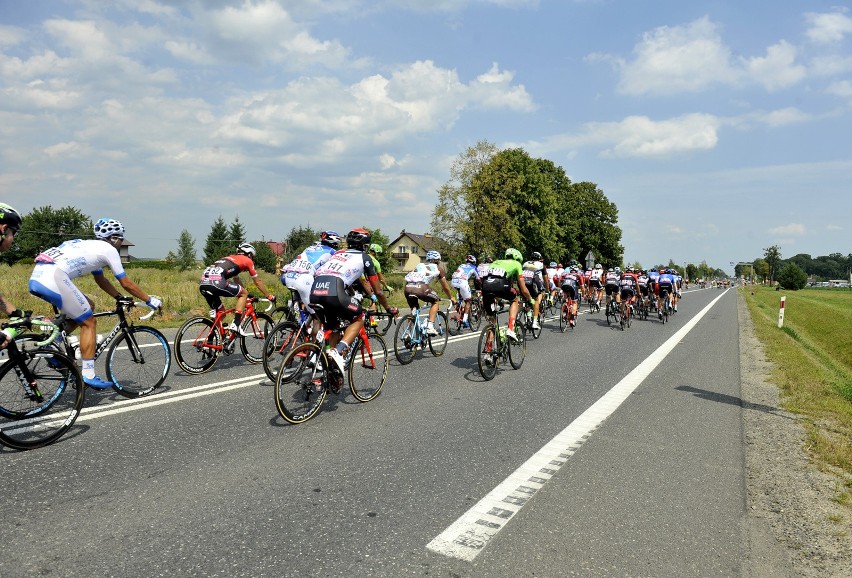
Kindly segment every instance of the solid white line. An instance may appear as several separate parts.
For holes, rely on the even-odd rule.
[[[728,290],[725,290],[598,400],[481,500],[429,543],[426,547],[436,553],[470,562],[488,545],[490,541],[535,494],[567,461],[603,422],[622,404]]]

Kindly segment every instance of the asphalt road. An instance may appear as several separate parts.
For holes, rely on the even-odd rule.
[[[736,293],[712,289],[688,292],[671,322],[637,321],[625,332],[607,326],[602,314],[580,316],[576,331],[562,335],[553,321],[546,323],[542,338],[530,342],[522,369],[502,369],[493,381],[484,382],[476,369],[476,336],[452,338],[443,357],[420,356],[409,366],[399,366],[392,355],[387,385],[377,400],[361,405],[349,393],[330,397],[320,414],[305,425],[288,425],[276,414],[272,387],[259,366],[250,366],[238,355],[223,359],[205,376],[187,376],[176,370],[157,394],[136,401],[89,390],[86,410],[69,433],[52,446],[24,453],[0,448],[0,474],[3,478],[0,576],[729,576],[743,574],[749,554],[746,530],[744,454],[740,395]]]

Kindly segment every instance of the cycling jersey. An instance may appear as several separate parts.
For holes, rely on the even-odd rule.
[[[310,296],[310,305],[321,306],[316,312],[327,328],[339,326],[339,321],[350,322],[360,316],[363,310],[361,304],[362,295],[354,292],[352,285],[364,276],[372,283],[377,282],[377,272],[370,256],[365,252],[353,249],[338,251],[328,260],[316,270]]]
[[[217,309],[222,305],[221,297],[237,297],[244,288],[236,277],[245,270],[253,278],[258,276],[251,258],[246,255],[236,254],[219,259],[205,269],[200,280],[199,291],[204,297],[211,309]]]
[[[523,275],[524,281],[531,295],[534,299],[545,289],[544,284],[544,273],[545,269],[542,261],[528,261],[523,264]]]
[[[622,298],[627,298],[637,294],[638,288],[638,276],[634,273],[623,273],[620,278],[619,283]]]
[[[489,312],[494,311],[493,305],[496,298],[500,298],[512,301],[517,297],[517,293],[512,284],[513,279],[518,283],[523,277],[523,269],[520,263],[512,259],[501,259],[491,263],[486,274],[483,279],[482,284],[483,304],[485,311]]]
[[[458,290],[461,299],[466,300],[472,297],[469,284],[469,279],[473,276],[475,280],[479,278],[478,268],[474,265],[470,263],[463,263],[454,271],[451,277],[451,285]]]
[[[410,284],[422,283],[429,284],[434,280],[440,278],[445,278],[445,274],[442,268],[434,263],[419,263],[414,270],[408,273],[405,277],[405,283]]]
[[[65,241],[61,245],[46,250],[36,256],[36,265],[27,284],[30,293],[50,303],[75,322],[80,323],[91,317],[93,312],[85,295],[77,289],[72,280],[86,274],[103,275],[103,267],[109,267],[117,280],[126,277],[118,251],[107,242],[100,240],[78,240]]]
[[[557,287],[559,282],[559,278],[557,276],[556,272],[556,268],[547,268],[546,271],[548,278],[550,282],[550,288],[553,289]]]
[[[329,260],[336,251],[332,248],[317,242],[307,247],[292,261],[284,269],[280,278],[282,283],[302,302],[309,313],[315,313],[310,304],[310,296],[316,270]]]

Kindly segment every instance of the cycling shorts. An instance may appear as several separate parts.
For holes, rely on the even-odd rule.
[[[310,302],[317,316],[323,323],[326,329],[334,329],[350,323],[356,319],[362,314],[361,297],[348,288],[340,277],[328,275],[322,275],[315,277],[310,296]]]
[[[470,287],[467,280],[457,279],[452,279],[451,285],[458,290],[459,296],[461,300],[469,300],[472,296]]]
[[[620,293],[622,299],[628,299],[632,298],[635,294],[635,292],[633,288],[627,287],[622,287]]]
[[[214,279],[203,277],[199,286],[199,291],[204,297],[211,309],[218,309],[222,304],[221,297],[237,297],[243,288],[241,284],[234,280],[235,278],[228,279],[221,277]]]
[[[572,301],[577,299],[577,290],[575,285],[571,283],[563,283],[560,288],[565,295],[567,299]]]
[[[429,284],[425,283],[410,283],[405,285],[404,292],[408,305],[413,309],[419,307],[419,300],[432,304],[439,300],[439,296]]]
[[[601,281],[600,279],[590,279],[588,283],[591,288],[596,289],[600,289],[602,288]]]
[[[618,293],[619,289],[619,285],[613,284],[606,284],[605,287],[605,294],[608,296],[614,295]]]
[[[536,299],[538,295],[542,292],[543,288],[543,283],[538,279],[536,278],[530,281],[525,281],[526,286],[532,298],[532,299]]]
[[[518,296],[517,292],[508,279],[501,277],[494,277],[490,276],[484,278],[482,282],[482,291],[483,305],[486,312],[493,312],[496,298],[504,299],[510,302],[514,301]]]
[[[303,303],[308,313],[315,313],[310,304],[310,297],[314,279],[314,275],[310,273],[288,272],[281,275],[281,280],[284,285]]]
[[[88,299],[73,283],[62,269],[52,264],[36,264],[28,284],[29,293],[50,303],[76,323],[84,322],[94,314]]]

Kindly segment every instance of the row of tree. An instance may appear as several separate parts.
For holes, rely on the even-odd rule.
[[[840,253],[833,253],[827,256],[821,256],[813,258],[808,254],[798,254],[787,259],[782,258],[780,246],[774,245],[764,249],[764,254],[762,258],[758,258],[751,262],[740,262],[735,267],[735,276],[750,278],[760,282],[773,284],[776,280],[780,280],[780,274],[789,268],[786,279],[793,275],[797,281],[803,278],[806,282],[808,278],[818,281],[826,281],[832,279],[848,279],[852,268],[852,253],[845,256]],[[789,269],[790,265],[794,265],[796,269]]]

